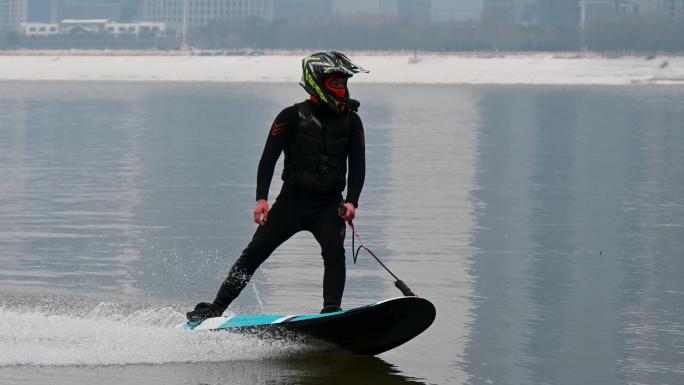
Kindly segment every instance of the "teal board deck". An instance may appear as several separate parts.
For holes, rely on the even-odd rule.
[[[261,335],[265,334],[279,338],[287,336],[308,337],[324,341],[355,353],[375,355],[394,348],[412,339],[428,328],[434,320],[436,313],[434,305],[426,299],[418,297],[399,297],[344,311],[322,314],[288,315],[239,315],[231,317],[217,317],[198,322],[182,324],[180,328],[197,331],[228,331]]]

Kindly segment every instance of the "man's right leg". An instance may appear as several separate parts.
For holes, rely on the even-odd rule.
[[[188,312],[188,320],[199,319],[220,315],[240,293],[247,284],[256,270],[273,252],[279,246],[297,232],[301,230],[297,214],[299,210],[294,202],[277,200],[269,212],[268,219],[264,225],[257,228],[251,241],[231,268],[220,288],[212,304],[202,303],[192,312]]]

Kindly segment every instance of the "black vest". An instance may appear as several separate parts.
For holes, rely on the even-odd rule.
[[[349,113],[337,114],[319,114],[324,116],[315,116],[308,101],[296,104],[299,116],[299,123],[296,129],[291,135],[284,150],[285,154],[284,168],[282,178],[285,183],[296,188],[326,193],[340,192],[345,189],[346,182],[347,160],[349,149]]]

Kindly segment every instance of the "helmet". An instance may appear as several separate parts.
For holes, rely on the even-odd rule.
[[[370,72],[356,65],[345,55],[336,51],[327,51],[323,52],[317,52],[301,60],[303,72],[300,84],[309,94],[315,97],[322,103],[324,103],[336,113],[341,113],[348,110],[357,111],[360,104],[357,100],[350,99],[348,90],[342,98],[327,87],[325,83],[325,78],[332,77],[339,77],[350,78],[356,73],[362,72],[367,73]]]

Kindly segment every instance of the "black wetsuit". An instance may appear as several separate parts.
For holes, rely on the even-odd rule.
[[[323,192],[300,188],[285,180],[279,195],[269,211],[268,219],[265,224],[257,229],[251,241],[231,268],[212,305],[221,313],[238,296],[260,264],[264,262],[276,248],[296,233],[303,230],[310,231],[320,245],[324,264],[323,293],[324,307],[340,306],[345,283],[345,253],[344,248],[345,224],[338,214],[338,209],[342,201],[342,191],[333,191]],[[277,117],[271,127],[258,167],[256,199],[267,199],[275,165],[280,155],[288,146],[300,124],[300,115],[296,105],[284,109]],[[357,206],[365,176],[365,140],[362,122],[356,113],[349,112],[348,123],[349,127],[347,193],[345,201]],[[323,106],[307,101],[308,106],[315,117],[323,122],[333,117],[333,113]]]

